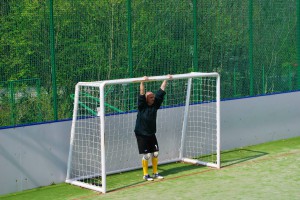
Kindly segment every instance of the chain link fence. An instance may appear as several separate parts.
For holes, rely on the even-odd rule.
[[[223,99],[244,97],[292,91],[300,89],[299,50],[299,0],[228,0],[224,1],[202,0],[181,1],[177,0],[159,1],[104,0],[100,1],[92,0],[87,1],[71,0],[44,1],[34,0],[1,0],[0,6],[0,127],[12,126],[68,119],[72,117],[74,87],[78,81],[97,81],[101,80],[170,74],[188,73],[193,71],[208,72],[215,71],[221,73],[221,95]]]

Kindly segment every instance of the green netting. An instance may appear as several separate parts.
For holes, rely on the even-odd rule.
[[[254,41],[253,48],[253,54],[254,76],[259,78],[255,81],[254,88],[255,94],[262,94],[286,91],[292,90],[297,88],[295,84],[297,59],[296,46],[297,31],[296,3],[295,1],[287,0],[283,2],[279,1],[265,1],[253,0],[253,37]]]
[[[135,1],[132,5],[132,34],[133,40],[132,44],[133,52],[133,56],[134,76],[151,75],[175,74],[193,71],[193,50],[193,5],[188,1],[159,1],[155,3],[148,1]]]
[[[91,0],[87,1],[73,0],[40,1],[36,0],[1,0],[0,6],[0,127],[72,118],[74,85],[80,81],[96,81],[100,80],[169,74],[176,74],[194,71],[209,72],[216,71],[221,74],[221,98],[235,98],[299,90],[300,86],[299,54],[299,33],[299,0],[243,0],[239,1],[233,0],[220,1],[208,0],[181,1],[177,0],[160,1],[130,0]],[[22,108],[23,100],[31,106]],[[126,86],[126,90],[137,90],[131,86]],[[27,101],[16,98],[21,95]]]
[[[30,123],[43,122],[43,114],[41,108],[43,104],[42,99],[41,88],[40,83],[40,79],[21,79],[23,80],[0,82],[1,96],[0,95],[1,101],[1,118],[0,122],[2,126],[23,124]]]

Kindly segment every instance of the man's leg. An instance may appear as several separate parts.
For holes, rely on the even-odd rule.
[[[143,179],[147,180],[148,181],[152,181],[153,179],[153,178],[149,176],[148,171],[148,160],[150,159],[151,155],[151,153],[146,153],[144,152],[149,152],[147,144],[147,139],[144,137],[137,135],[136,136],[138,145],[139,153],[143,155],[142,161],[143,175]]]
[[[153,174],[154,178],[161,179],[163,179],[163,175],[162,177],[158,172],[158,151],[157,151],[153,153],[152,156],[152,162]]]
[[[157,174],[158,172],[158,152],[154,152],[152,155],[152,162],[153,174]]]
[[[148,173],[148,161],[150,158],[151,154],[149,152],[148,154],[144,154],[142,160],[143,176],[144,174],[143,178],[148,181],[152,181],[154,179],[150,177]]]

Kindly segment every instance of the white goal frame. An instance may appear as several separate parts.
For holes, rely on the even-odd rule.
[[[105,135],[105,105],[104,98],[105,86],[109,85],[118,84],[122,84],[137,83],[145,80],[142,77],[140,78],[136,78],[120,79],[103,81],[91,82],[80,82],[76,84],[75,91],[74,106],[72,122],[70,144],[67,173],[66,182],[67,183],[94,190],[99,192],[106,193],[107,190],[106,185],[106,177],[107,173],[106,170]],[[172,80],[181,79],[187,79],[188,83],[187,88],[186,102],[184,108],[185,109],[184,114],[182,127],[180,152],[177,160],[173,160],[172,162],[180,161],[207,166],[219,169],[221,167],[220,154],[220,86],[220,78],[219,74],[215,72],[209,73],[192,72],[185,74],[180,74],[172,75]],[[86,86],[99,87],[100,95],[99,102],[100,100],[100,108],[98,114],[101,126],[100,127],[100,133],[99,133],[101,140],[100,142],[101,146],[101,174],[100,174],[102,181],[102,185],[98,186],[85,183],[80,181],[80,179],[89,177],[71,178],[71,168],[73,144],[75,132],[75,126],[77,118],[79,91],[80,86]],[[204,77],[211,77],[216,78],[216,89],[215,93],[216,97],[215,103],[216,109],[216,117],[215,115],[216,123],[216,153],[215,151],[216,158],[216,163],[205,162],[194,159],[184,157],[183,154],[185,136],[187,125],[191,89],[192,79],[195,78],[202,78]],[[159,81],[168,80],[168,76],[152,76],[148,77],[148,81]],[[112,173],[122,172],[120,171],[116,171]],[[138,167],[133,169],[141,168],[141,166]],[[122,170],[127,172],[128,170]]]

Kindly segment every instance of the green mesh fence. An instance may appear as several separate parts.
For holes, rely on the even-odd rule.
[[[296,30],[297,26],[296,7],[296,2],[290,0],[282,1],[261,1],[255,0],[253,3],[253,63],[254,77],[259,77],[254,84],[254,94],[262,94],[286,91],[292,90],[297,88],[295,84],[297,60],[297,53],[296,42],[297,34]]]
[[[299,90],[300,86],[300,78],[299,62],[300,58],[299,31],[299,0],[243,0],[239,1],[233,0],[220,1],[210,0],[194,0],[188,1],[170,0],[166,1],[96,0],[83,1],[75,0],[49,0],[45,1],[29,0],[1,0],[0,6],[0,127],[65,119],[72,118],[73,98],[75,84],[80,81],[94,81],[110,79],[185,73],[193,71],[210,72],[215,71],[221,73],[221,98],[236,98]],[[126,85],[123,90],[138,90],[132,86]]]
[[[1,94],[1,118],[0,123],[3,125],[15,125],[27,123],[31,123],[42,122],[43,118],[42,119],[43,114],[41,109],[42,105],[42,97],[41,92],[40,79],[24,79],[20,80],[3,82],[0,82]]]

